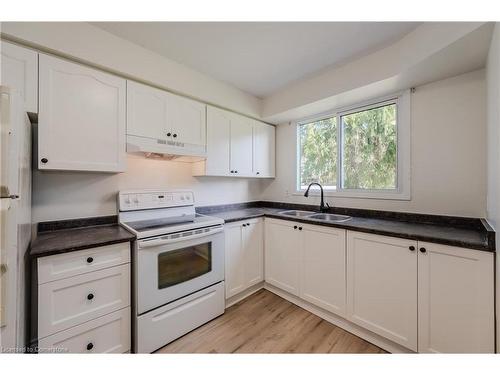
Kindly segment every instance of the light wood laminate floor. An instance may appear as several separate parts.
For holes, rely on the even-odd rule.
[[[157,351],[156,353],[386,353],[382,349],[334,325],[266,290],[261,290],[227,309],[225,314],[189,333]]]

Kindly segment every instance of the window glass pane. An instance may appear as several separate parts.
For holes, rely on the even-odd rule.
[[[341,117],[343,139],[342,156],[343,189],[395,189],[397,185],[397,156],[396,103],[380,107],[345,115]]]
[[[329,118],[299,125],[299,148],[300,152],[299,163],[299,189],[305,189],[312,182],[319,182],[326,188],[332,189],[336,187],[337,179],[337,124],[336,117]]]
[[[175,285],[198,277],[211,271],[212,267],[212,263],[211,259],[212,255],[211,242],[174,250],[161,253],[158,256],[158,288],[160,289]]]

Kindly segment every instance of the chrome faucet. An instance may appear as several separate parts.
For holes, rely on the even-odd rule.
[[[325,205],[324,198],[324,194],[322,185],[316,182],[314,182],[309,184],[304,194],[305,198],[309,196],[309,191],[312,185],[315,185],[319,186],[321,193],[320,212],[325,213],[323,212],[328,212],[328,211],[330,207],[327,202]]]

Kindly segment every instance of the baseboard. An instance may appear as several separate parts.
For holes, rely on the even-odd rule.
[[[300,307],[325,320],[361,338],[391,353],[416,353],[404,347],[389,340],[359,326],[337,315],[316,306],[274,286],[264,282],[263,288],[279,296]]]
[[[228,308],[233,305],[247,298],[251,295],[264,288],[264,282],[261,282],[227,299],[226,300],[226,308]]]

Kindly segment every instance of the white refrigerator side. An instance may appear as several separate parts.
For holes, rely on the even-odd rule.
[[[6,87],[0,86],[0,117],[1,139],[0,158],[1,174],[0,178],[1,192],[0,242],[1,284],[0,304],[1,308],[0,339],[0,351],[9,351],[25,347],[25,294],[26,284],[24,280],[25,274],[25,257],[31,238],[31,125],[24,108],[22,100],[18,94],[14,95]]]

